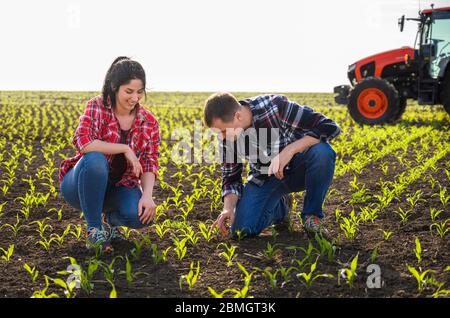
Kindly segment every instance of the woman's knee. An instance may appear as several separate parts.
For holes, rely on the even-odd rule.
[[[104,154],[100,152],[94,152],[89,152],[85,154],[84,155],[81,160],[83,160],[84,166],[83,164],[85,170],[87,170],[89,174],[94,175],[99,177],[102,176],[108,176],[109,170],[109,164]]]

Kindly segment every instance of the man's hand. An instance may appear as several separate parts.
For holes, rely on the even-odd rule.
[[[293,157],[293,153],[290,149],[289,147],[286,147],[275,157],[272,160],[270,165],[268,169],[268,176],[270,176],[274,174],[276,178],[280,180],[284,178],[284,173],[283,171],[286,166],[292,158]]]
[[[151,196],[147,196],[143,195],[139,201],[138,206],[138,215],[140,220],[142,224],[146,224],[150,223],[153,219],[156,213],[156,205]]]
[[[212,229],[213,228],[217,226],[222,236],[222,237],[226,237],[230,234],[226,223],[233,224],[235,215],[234,216],[234,211],[230,210],[223,210],[216,220],[212,225]]]

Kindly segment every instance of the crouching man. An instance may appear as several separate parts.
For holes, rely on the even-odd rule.
[[[222,197],[224,204],[223,210],[212,226],[217,226],[222,236],[243,237],[255,236],[271,225],[286,222],[291,203],[291,193],[306,191],[302,213],[303,226],[309,235],[326,234],[321,221],[324,217],[323,206],[325,197],[334,175],[336,153],[328,142],[340,133],[340,127],[332,120],[306,106],[302,106],[281,95],[262,95],[239,101],[230,93],[217,93],[210,96],[205,103],[204,114],[205,124],[217,132],[222,144],[221,148],[223,159],[221,171],[223,176]],[[242,181],[243,159],[250,163],[250,171],[245,186]],[[231,234],[226,226],[231,223]]]

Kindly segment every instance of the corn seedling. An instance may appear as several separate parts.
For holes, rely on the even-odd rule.
[[[450,226],[446,223],[450,221],[450,219],[446,219],[445,221],[441,222],[436,222],[430,225],[430,231],[436,230],[434,231],[441,237],[439,238],[444,238],[444,237],[450,230]]]
[[[406,264],[407,267],[409,271],[413,276],[416,280],[417,286],[417,290],[420,292],[422,292],[425,287],[427,279],[429,274],[435,272],[434,270],[426,270],[422,272],[417,271],[415,268]]]
[[[338,278],[338,283],[340,286],[340,279],[341,277],[345,279],[350,288],[353,288],[355,280],[357,275],[356,272],[358,261],[358,253],[353,259],[350,264],[350,267],[348,268],[341,269]]]
[[[272,273],[272,269],[269,267],[265,269],[255,268],[255,270],[260,271],[264,277],[268,279],[269,283],[271,288],[276,288],[277,286],[277,277],[279,273],[279,271],[277,270],[273,272]]]
[[[182,288],[183,280],[184,282],[185,280],[189,287],[189,290],[191,290],[196,282],[200,272],[200,263],[201,262],[197,261],[197,266],[194,273],[194,262],[191,262],[190,267],[188,274],[184,275],[181,276],[179,281],[180,291]]]
[[[174,244],[175,244],[175,251],[177,255],[179,261],[183,261],[181,260],[185,257],[187,250],[187,245],[186,247],[187,238],[184,238],[180,240],[178,237],[174,236],[172,239]]]
[[[317,265],[317,259],[315,262],[311,264],[309,273],[304,272],[298,273],[297,274],[297,279],[298,277],[301,281],[303,285],[304,284],[307,289],[310,289],[314,281],[319,278],[331,278],[334,276],[330,274],[320,274],[314,275]]]
[[[398,211],[395,211],[400,217],[402,223],[406,223],[411,215],[412,213],[412,209],[408,210],[403,210],[400,206]]]
[[[158,249],[158,246],[154,243],[152,243],[151,246],[152,254],[152,258],[155,264],[157,264],[161,262],[162,261],[166,261],[168,252],[171,248],[171,247],[166,248],[166,249],[161,251],[161,253]]]
[[[220,242],[219,247],[222,246],[226,249],[222,253],[221,251],[220,256],[223,256],[227,261],[227,265],[228,267],[232,266],[233,262],[233,261],[236,257],[235,250],[236,250],[236,246],[233,245],[229,246],[225,243],[221,243]]]
[[[49,287],[49,280],[48,282],[49,277],[45,275],[44,277],[45,281],[45,286],[43,289],[34,292],[31,298],[59,298],[59,295],[55,293],[50,293],[52,294],[47,295],[47,291]]]
[[[112,261],[108,264],[101,262],[99,263],[100,265],[103,269],[103,274],[106,280],[109,281],[113,282],[115,274],[114,265],[117,260],[123,260],[123,257],[119,255],[119,256],[114,257]]]
[[[269,241],[264,252],[264,256],[268,259],[266,260],[272,261],[275,257],[281,253],[281,249],[278,248],[279,245],[278,244],[274,244],[272,245]]]
[[[1,258],[3,260],[6,262],[9,262],[12,255],[13,255],[14,249],[14,245],[12,244],[7,248],[9,249],[5,249],[1,247],[0,248],[0,252],[2,253]]]
[[[21,229],[25,226],[21,225],[20,226],[20,222],[18,214],[16,214],[16,223],[14,224],[8,224],[8,223],[1,226],[0,225],[0,229],[5,228],[3,227],[11,229],[12,232],[14,237],[16,238],[19,231]]]
[[[28,272],[31,278],[33,283],[35,282],[38,277],[39,272],[34,265],[32,269],[26,262],[24,265],[24,269]]]
[[[213,228],[211,227],[206,226],[206,224],[200,221],[198,225],[200,232],[204,238],[207,242],[210,242],[213,236]]]
[[[432,222],[435,222],[437,217],[443,212],[443,210],[439,210],[435,208],[430,207],[430,215]]]
[[[422,255],[422,249],[420,241],[418,237],[416,237],[415,242],[415,247],[414,252],[417,259],[419,265],[420,265],[422,258],[421,253]]]
[[[326,254],[327,260],[330,263],[334,261],[336,248],[332,243],[322,236],[316,233],[315,238],[315,239],[319,246],[320,250],[320,256],[325,256]]]

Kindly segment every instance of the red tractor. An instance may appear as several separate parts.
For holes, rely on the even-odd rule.
[[[334,88],[335,100],[338,104],[347,104],[351,117],[360,124],[379,124],[397,122],[405,111],[408,99],[417,100],[419,104],[424,105],[442,104],[450,115],[450,8],[432,8],[419,12],[419,18],[410,18],[406,20],[418,21],[419,25],[414,49],[410,47],[405,47],[377,54],[358,61],[348,67],[348,75],[351,85],[342,85]],[[398,22],[402,32],[406,16],[402,16]]]

